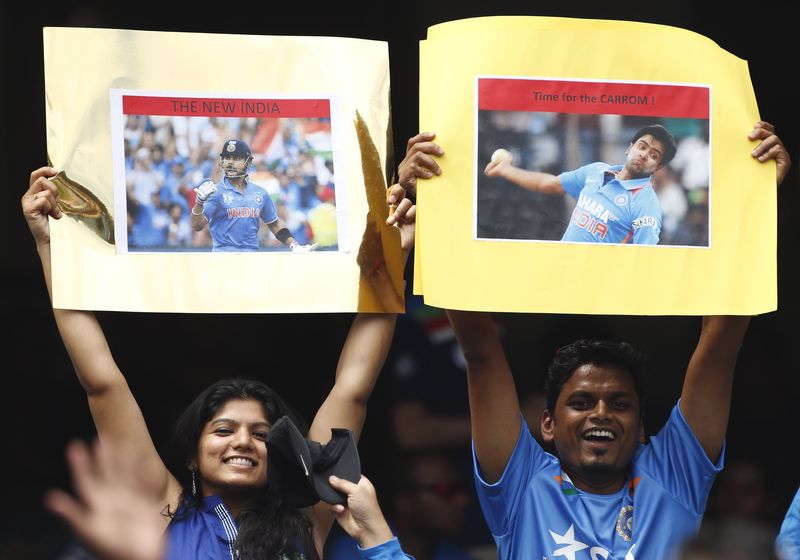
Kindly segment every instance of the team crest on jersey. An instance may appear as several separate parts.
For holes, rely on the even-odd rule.
[[[621,508],[616,524],[616,531],[625,541],[630,542],[632,539],[633,511],[633,505],[629,505]]]
[[[614,200],[617,205],[622,206],[626,204],[627,204],[628,200],[626,195],[622,194],[620,194]]]
[[[262,195],[256,194],[254,196],[254,200],[256,204],[261,205],[263,200],[261,196]]]
[[[230,193],[227,192],[223,193],[223,201],[226,206],[230,206],[233,202],[233,195]]]

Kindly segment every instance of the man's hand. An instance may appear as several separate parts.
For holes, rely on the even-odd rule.
[[[429,132],[423,132],[409,139],[407,146],[407,152],[405,157],[399,165],[398,169],[399,177],[398,182],[412,198],[416,197],[417,178],[428,179],[435,175],[440,175],[442,171],[433,156],[441,156],[445,153],[441,147],[432,141],[435,137],[435,133]]]
[[[510,167],[513,159],[513,155],[509,153],[506,157],[491,161],[487,165],[484,170],[484,174],[488,177],[502,177],[504,171]]]
[[[58,220],[63,216],[58,204],[58,196],[57,187],[50,179],[56,175],[56,169],[49,167],[42,167],[32,172],[30,177],[29,188],[21,198],[21,205],[25,219],[38,246],[49,243],[50,237],[48,216]]]
[[[206,179],[195,188],[194,190],[197,196],[197,201],[203,205],[209,197],[216,192],[217,188],[214,182],[209,179]]]
[[[759,121],[748,135],[749,140],[762,140],[752,152],[752,156],[762,162],[774,159],[777,167],[776,172],[777,184],[781,185],[791,166],[791,162],[790,157],[781,140],[775,133],[775,129],[773,125],[764,121]]]
[[[317,243],[302,245],[298,243],[294,243],[290,248],[293,253],[303,253],[314,252],[318,248],[319,244]]]

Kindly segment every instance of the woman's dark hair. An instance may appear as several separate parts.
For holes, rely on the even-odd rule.
[[[303,434],[309,429],[303,419],[274,391],[260,381],[248,379],[226,379],[209,386],[191,403],[176,421],[169,443],[166,459],[167,466],[183,487],[181,502],[176,512],[170,512],[170,516],[179,519],[185,515],[189,508],[201,506],[203,495],[199,487],[196,496],[192,496],[192,476],[188,466],[197,460],[198,444],[205,424],[228,402],[235,399],[252,399],[262,404],[269,422],[273,425],[281,416],[288,416]],[[287,506],[268,482],[264,487],[255,492],[251,508],[237,515],[238,535],[236,544],[241,560],[272,559],[284,555],[291,558],[299,553],[308,559],[316,559],[317,555],[312,535],[311,523],[301,510]]]
[[[555,404],[565,384],[571,377],[577,369],[586,364],[593,364],[597,366],[614,366],[629,373],[633,379],[636,393],[639,400],[640,414],[643,414],[645,396],[643,366],[646,356],[629,344],[605,341],[589,340],[584,339],[574,342],[559,349],[555,357],[548,368],[545,384],[545,388],[547,403],[547,409],[552,416],[555,412]]]

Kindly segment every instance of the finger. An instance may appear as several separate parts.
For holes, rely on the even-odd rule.
[[[395,213],[397,220],[405,222],[407,218],[407,214],[413,209],[415,209],[415,205],[412,201],[408,199],[404,199],[399,204]]]
[[[774,125],[766,121],[758,121],[760,122],[756,123],[755,128],[760,128],[769,130],[769,131],[774,133],[775,129]]]
[[[752,154],[754,157],[758,157],[762,154],[767,152],[772,149],[775,145],[782,147],[781,140],[774,134],[767,137],[753,149]]]
[[[749,139],[753,140],[761,138],[763,139],[775,134],[775,130],[774,126],[768,123],[757,123],[754,127],[752,131],[748,135]]]
[[[72,477],[74,491],[84,503],[89,503],[93,495],[93,490],[97,487],[98,473],[94,465],[88,449],[85,443],[79,440],[74,440],[67,445],[67,461]]]
[[[410,208],[414,207],[414,203],[408,199],[403,199],[397,206],[390,216],[387,219],[387,225],[393,225],[399,222],[406,222],[406,214]]]
[[[81,532],[86,523],[86,519],[89,514],[87,509],[77,500],[62,490],[51,490],[44,495],[44,504],[47,509],[56,514],[68,522],[71,527],[78,532]]]
[[[400,179],[399,183],[404,186],[403,179],[407,179],[410,177],[430,178],[433,174],[440,175],[441,169],[436,161],[430,156],[426,154],[418,153],[411,158],[405,161],[399,166],[400,170]]]
[[[38,213],[42,215],[49,215],[59,220],[63,214],[57,204],[57,195],[55,195],[49,191],[40,191],[33,194],[29,199],[29,204],[26,206],[24,202],[23,207],[29,212],[34,213]]]
[[[404,199],[406,195],[406,189],[399,184],[396,184],[391,186],[387,192],[387,204],[396,204],[400,201]]]
[[[407,145],[407,152],[411,150],[416,144],[423,142],[428,142],[434,139],[436,135],[434,132],[421,132],[408,140]]]
[[[412,156],[418,153],[423,153],[438,156],[445,154],[443,148],[439,145],[433,142],[421,142],[411,147],[408,151],[406,157]]]
[[[33,186],[33,185],[39,178],[44,177],[52,177],[56,175],[58,171],[54,168],[49,166],[45,166],[37,169],[32,172],[30,178],[29,183],[29,187]]]
[[[762,162],[767,161],[771,159],[779,159],[784,151],[783,145],[774,145],[767,151],[758,156],[758,160]]]
[[[329,484],[336,490],[342,493],[347,495],[349,497],[357,489],[357,485],[347,480],[339,478],[335,476],[329,476]]]
[[[415,223],[416,219],[416,205],[412,205],[410,209],[406,212],[402,219],[402,223],[407,224],[411,224]]]

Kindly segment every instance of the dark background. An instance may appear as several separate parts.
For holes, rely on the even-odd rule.
[[[795,23],[785,14],[726,9],[724,16],[709,3],[684,0],[652,4],[620,0],[600,7],[596,1],[574,0],[570,3],[500,0],[481,4],[450,1],[393,3],[315,2],[214,3],[210,9],[195,3],[145,1],[121,3],[66,1],[56,5],[34,3],[16,4],[13,19],[7,2],[2,6],[3,121],[2,148],[7,176],[2,184],[4,257],[0,258],[2,273],[3,362],[0,391],[3,434],[1,491],[6,505],[0,515],[0,556],[22,557],[22,548],[11,543],[34,542],[42,558],[58,545],[60,537],[40,507],[43,490],[68,483],[62,451],[70,437],[91,437],[93,429],[85,398],[55,330],[34,247],[18,207],[32,170],[46,163],[45,114],[41,30],[43,26],[84,26],[156,30],[288,35],[332,35],[388,41],[390,46],[394,139],[398,162],[404,152],[406,139],[417,132],[418,41],[425,37],[427,27],[438,22],[483,15],[539,15],[630,20],[679,26],[702,34],[748,62],[762,118],[775,123],[791,154],[797,161],[797,93],[791,85],[797,56]],[[118,363],[127,376],[157,442],[162,441],[176,413],[208,382],[233,374],[257,374],[310,417],[329,388],[351,315],[239,315],[229,316],[105,313],[99,315]],[[779,310],[754,319],[740,357],[729,436],[729,457],[748,454],[767,465],[770,486],[784,509],[800,480],[800,475],[789,457],[794,456],[800,377],[793,348],[798,335],[798,180],[795,168],[779,191]],[[541,372],[556,347],[583,335],[628,340],[650,353],[651,398],[647,413],[650,432],[660,426],[678,395],[683,373],[699,330],[699,318],[505,315],[507,350],[523,392],[541,383]],[[373,406],[362,448],[366,473],[377,456],[392,456],[382,406]],[[211,70],[243,79],[261,63],[233,52],[228,66]],[[375,401],[387,398],[380,380]],[[630,282],[648,281],[644,271]]]

